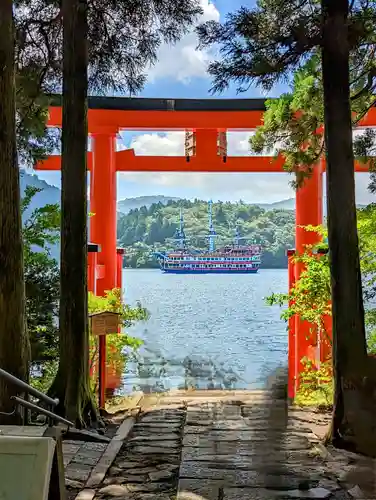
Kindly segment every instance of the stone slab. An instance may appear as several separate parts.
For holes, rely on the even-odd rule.
[[[62,446],[63,448],[63,452],[64,456],[66,454],[71,455],[77,453],[80,448],[81,448],[82,444],[83,443],[76,444],[66,443],[64,441]]]
[[[163,432],[164,429],[171,430],[169,429],[179,428],[184,424],[180,421],[174,424],[164,422],[160,421],[154,422],[147,422],[140,421],[140,422],[135,424],[134,426],[134,430],[145,429],[149,430],[155,429],[159,432]]]
[[[174,454],[178,455],[180,452],[180,448],[178,447],[172,448],[163,446],[162,447],[163,443],[162,441],[161,446],[160,445],[155,443],[151,443],[147,446],[142,446],[141,444],[133,447],[132,452],[136,454],[149,455],[153,455],[166,454],[170,455]]]
[[[83,487],[84,486],[82,482],[69,479],[70,478],[65,478],[65,483],[66,487],[70,489],[81,490]]]
[[[315,460],[308,457],[307,452],[291,450],[282,452],[278,450],[267,448],[261,450],[254,447],[244,446],[240,443],[218,443],[217,446],[214,442],[213,446],[207,448],[191,447],[184,447],[182,450],[182,462],[187,461],[212,461],[214,456],[219,461],[225,460],[230,456],[235,457],[239,457],[239,460],[249,457],[249,460],[256,456],[263,457],[269,457],[272,459],[273,455],[280,457],[287,461],[295,461],[300,463],[305,462],[313,463]]]
[[[223,491],[223,500],[290,500],[297,499],[301,500],[306,499],[325,499],[329,497],[331,492],[322,488],[316,488],[306,491],[297,490],[285,491],[276,491],[264,489],[252,488],[225,488]]]
[[[92,466],[93,467],[99,462],[101,454],[97,457],[93,457],[86,455],[88,454],[83,454],[77,453],[70,462],[74,467],[74,464],[79,463]]]
[[[87,480],[86,485],[87,488],[93,488],[99,485],[104,479],[109,468],[112,464],[123,445],[123,443],[131,431],[135,422],[135,417],[131,417],[124,420],[118,429],[115,435],[105,450],[100,459],[95,466]]]
[[[120,450],[123,444],[123,441],[117,440],[113,440],[108,446],[106,450],[102,456],[100,460],[92,471],[89,477],[85,486],[88,488],[93,488],[99,485],[103,480],[106,474],[108,469],[111,465],[115,458],[117,454]]]
[[[113,484],[104,487],[99,490],[99,495],[104,495],[106,499],[107,498],[109,497],[112,498],[123,498],[128,496],[129,492],[128,486],[124,485]]]
[[[134,425],[136,421],[137,420],[133,417],[128,417],[130,418],[125,419],[119,427],[113,439],[113,440],[117,441],[119,440],[124,441],[128,436]]]
[[[265,441],[265,437],[258,436],[253,433],[235,433],[226,432],[222,434],[205,434],[201,435],[193,434],[188,434],[183,437],[183,446],[198,447],[212,447],[214,443],[227,442],[240,443],[244,446],[250,446],[248,447],[257,446],[262,447]],[[283,440],[282,448],[289,449],[309,449],[309,441],[302,436],[294,436],[292,437],[288,437]]]
[[[157,436],[151,436],[150,442],[148,439],[144,439],[144,436],[140,436],[140,439],[136,439],[132,440],[129,444],[130,447],[141,446],[146,446],[162,448],[169,449],[176,449],[180,448],[180,440],[174,439],[176,440],[163,440],[161,436],[155,437]]]
[[[88,442],[84,442],[81,448],[81,450],[99,451],[104,452],[106,449],[108,445],[108,443],[102,443]]]
[[[96,494],[96,491],[92,489],[82,489],[75,498],[75,500],[93,500]]]
[[[72,480],[79,481],[85,483],[89,477],[92,470],[92,466],[90,465],[85,464],[81,463],[76,463],[72,461],[66,468],[65,471],[65,476],[70,479]]]
[[[255,456],[251,457],[231,454],[232,455],[217,455],[199,456],[195,463],[199,463],[201,466],[213,469],[224,468],[222,469],[251,470],[261,473],[268,471],[271,474],[282,474],[286,473],[290,474],[295,473],[301,476],[303,475],[309,477],[318,473],[324,474],[326,470],[324,466],[305,461],[305,463],[299,460],[292,461],[278,460],[278,457],[268,456],[263,457]],[[189,464],[189,462],[185,461],[183,462]]]
[[[118,412],[123,412],[128,410],[132,410],[138,407],[141,400],[144,395],[142,391],[136,391],[128,396],[123,397],[119,403],[115,405],[111,405],[106,408],[107,412],[111,415],[115,415]]]
[[[193,414],[188,414],[186,420],[186,425],[195,425],[195,424],[203,426],[209,426],[213,425],[214,419],[214,417],[209,415],[210,416],[205,416]]]
[[[221,482],[212,481],[210,480],[188,479],[180,478],[178,486],[177,500],[218,500],[220,492]]]
[[[257,471],[222,468],[208,468],[205,463],[193,462],[182,462],[179,473],[180,478],[190,478],[215,480],[221,482],[224,487],[236,486],[263,487],[267,486],[270,488],[293,489],[298,487],[303,478],[291,475],[267,475]]]
[[[184,429],[184,434],[202,434],[221,435],[225,432],[230,432],[232,433],[239,432],[251,434],[256,434],[261,438],[266,438],[270,432],[283,432],[290,436],[305,436],[315,438],[315,437],[309,428],[296,426],[284,426],[282,423],[279,427],[275,426],[271,430],[265,422],[258,422],[254,424],[249,423],[242,420],[234,420],[222,421],[204,425],[199,422],[195,422],[195,425],[186,425]]]
[[[148,432],[147,433],[143,432],[142,434],[140,433],[128,440],[132,443],[134,442],[145,441],[149,442],[150,441],[173,441],[178,443],[178,441],[180,437],[178,433],[174,433],[172,432],[168,433],[164,433]]]
[[[256,488],[225,488],[223,491],[223,500],[274,500],[281,500],[289,497],[278,496],[272,491],[264,489]]]
[[[65,454],[63,456],[63,462],[65,468],[73,459],[75,455],[71,455]]]

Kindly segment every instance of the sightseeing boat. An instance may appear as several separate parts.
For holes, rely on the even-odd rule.
[[[212,215],[212,203],[210,200],[209,205],[209,231],[207,237],[209,243],[207,251],[200,251],[190,250],[187,246],[187,241],[184,230],[184,223],[182,209],[180,212],[180,224],[174,238],[177,244],[176,250],[169,252],[155,252],[154,255],[158,259],[161,270],[166,273],[185,274],[254,274],[258,272],[261,262],[261,246],[257,244],[244,245],[240,242],[246,238],[240,237],[238,230],[232,243],[216,249],[215,242],[217,235],[214,229]]]

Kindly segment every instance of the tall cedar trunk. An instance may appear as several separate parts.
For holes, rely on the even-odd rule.
[[[62,403],[58,410],[68,418],[79,425],[88,420],[88,411],[93,407],[89,384],[89,354],[87,284],[87,109],[87,70],[88,62],[87,39],[87,0],[62,0],[63,16],[63,109],[62,132],[62,187],[61,210],[61,275],[60,314],[60,356],[58,373],[50,392],[58,397]]]
[[[26,380],[28,363],[27,354],[27,337],[25,329],[25,297],[23,267],[23,249],[22,245],[19,173],[17,158],[15,114],[15,81],[13,4],[12,0],[1,0],[0,5],[0,367],[6,370],[19,378]],[[10,398],[18,392],[16,388],[0,377],[0,412],[10,412],[14,406]],[[0,422],[7,423],[15,419],[0,415]]]
[[[332,297],[334,378],[335,382],[335,395],[331,437],[335,444],[370,454],[371,425],[372,397],[367,397],[367,362],[365,329],[357,229],[355,197],[355,184],[349,80],[349,51],[347,21],[348,13],[348,0],[322,0],[323,22],[322,66],[323,74],[327,171],[328,233],[329,242]]]

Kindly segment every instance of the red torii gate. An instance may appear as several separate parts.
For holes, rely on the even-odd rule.
[[[265,107],[265,99],[163,99],[108,97],[90,97],[88,101],[88,128],[92,141],[92,151],[88,153],[88,169],[90,173],[90,211],[95,214],[90,220],[90,240],[100,246],[100,253],[89,253],[88,289],[98,295],[104,295],[105,291],[122,286],[121,278],[123,250],[116,248],[117,237],[116,232],[117,213],[116,208],[116,172],[142,171],[231,173],[236,172],[283,172],[283,160],[264,156],[233,157],[221,154],[218,148],[218,134],[222,132],[252,130],[262,124]],[[137,156],[132,149],[116,151],[116,137],[119,130],[133,130],[162,131],[194,131],[196,150],[194,156]],[[296,252],[304,252],[305,246],[317,243],[319,237],[314,233],[305,231],[301,226],[322,224],[322,174],[325,170],[325,161],[323,160],[314,170],[312,175],[296,193]],[[309,336],[309,325],[302,323],[299,317],[289,322],[289,393],[292,397],[295,393],[298,376],[302,369],[300,360],[304,357],[312,358]],[[62,124],[61,98],[57,97],[50,108],[48,126],[61,128]],[[35,166],[40,170],[61,170],[61,156],[55,155]],[[376,109],[372,108],[360,123],[361,127],[376,126]],[[289,287],[300,275],[302,266],[289,266]],[[356,163],[355,172],[367,172],[368,166]]]

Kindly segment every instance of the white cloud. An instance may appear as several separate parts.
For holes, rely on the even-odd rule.
[[[207,173],[192,174],[184,173],[153,172],[153,175],[138,172],[120,173],[120,179],[142,184],[155,185],[156,192],[161,192],[164,188],[170,190],[176,187],[176,190],[185,189],[194,190],[199,197],[218,199],[219,198],[233,200],[243,199],[247,201],[261,202],[267,200],[275,201],[293,196],[293,192],[288,183],[290,177],[286,174],[248,174],[236,173],[232,174],[222,173],[211,174]],[[129,146],[134,149],[136,155],[184,156],[184,132],[178,132],[156,133],[147,133],[134,136]],[[228,132],[228,154],[232,156],[245,156],[249,154],[249,138],[252,132]]]
[[[176,45],[172,46],[165,44],[160,48],[158,55],[158,62],[148,71],[149,81],[152,82],[159,78],[170,78],[183,83],[188,83],[193,78],[207,78],[206,70],[208,62],[211,58],[208,51],[197,51],[198,40],[194,29],[191,29]],[[209,0],[200,0],[204,12],[199,20],[198,24],[206,21],[213,20],[218,21],[220,17],[219,12],[213,3]]]
[[[174,132],[158,133],[147,133],[135,136],[132,139],[129,147],[134,149],[136,155],[159,156],[184,156],[184,132],[178,131]],[[250,154],[249,141],[252,132],[228,132],[227,136],[228,144],[228,154],[231,156],[246,156]]]
[[[159,156],[184,156],[184,132],[180,132],[156,133],[148,133],[137,136],[133,138],[129,147],[134,149],[136,155]]]
[[[295,196],[293,189],[288,185],[291,178],[290,174],[267,173],[263,174],[223,173],[180,173],[158,172],[148,173],[130,172],[120,174],[120,179],[140,184],[144,184],[150,187],[154,184],[156,193],[163,193],[163,188],[169,193],[175,192],[178,197],[184,192],[194,192],[197,197],[227,200],[243,200],[256,203],[277,201]],[[184,155],[184,131],[161,133],[147,133],[134,136],[131,141],[130,147],[135,149],[135,155],[178,156]],[[249,138],[253,132],[228,132],[228,155],[233,156],[245,156],[249,154]],[[374,197],[369,194],[367,190],[369,176],[365,174],[356,174],[356,193],[358,203],[367,203],[374,201]]]

